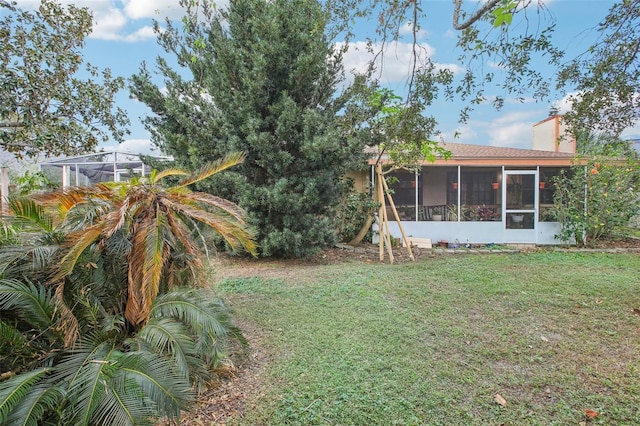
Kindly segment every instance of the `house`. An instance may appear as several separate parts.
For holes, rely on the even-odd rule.
[[[392,179],[393,199],[406,235],[418,238],[428,238],[434,241],[458,242],[462,244],[534,244],[541,245],[562,243],[554,236],[560,232],[560,226],[550,215],[554,194],[553,178],[572,165],[574,157],[575,142],[561,137],[560,116],[554,116],[535,124],[534,129],[534,143],[538,149],[520,149],[453,143],[441,144],[453,155],[448,159],[439,159],[432,163],[426,161],[418,172],[398,170],[389,174],[397,179]],[[397,238],[401,237],[400,227],[387,206],[391,235]],[[375,160],[371,160],[371,180],[375,180],[373,169]]]

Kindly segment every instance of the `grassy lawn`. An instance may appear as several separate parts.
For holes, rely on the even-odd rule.
[[[261,349],[270,354],[260,390],[249,403],[250,408],[236,424],[247,425],[558,425],[581,424],[634,425],[640,423],[640,316],[633,311],[640,308],[640,256],[632,254],[539,253],[441,256],[395,265],[355,262],[331,265],[273,266],[269,271],[244,272],[245,277],[233,277],[230,270],[218,269],[218,291],[235,310],[235,316],[259,329]],[[597,418],[587,418],[586,409],[600,413]],[[496,402],[495,394],[504,397],[506,407]]]

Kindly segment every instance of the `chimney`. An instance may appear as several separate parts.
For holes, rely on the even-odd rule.
[[[575,153],[576,149],[575,139],[566,130],[566,126],[562,121],[562,115],[558,114],[554,114],[543,120],[533,125],[532,138],[532,149],[537,150],[570,153]]]

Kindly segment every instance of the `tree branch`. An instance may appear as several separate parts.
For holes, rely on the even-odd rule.
[[[453,0],[454,5],[453,20],[453,25],[454,29],[459,30],[463,30],[467,28],[477,21],[485,13],[489,10],[495,7],[502,0],[490,0],[486,2],[483,6],[471,15],[465,22],[459,23],[459,19],[460,11],[462,4],[462,0]]]
[[[0,129],[3,128],[19,128],[24,127],[24,124],[20,122],[6,122],[0,121]]]

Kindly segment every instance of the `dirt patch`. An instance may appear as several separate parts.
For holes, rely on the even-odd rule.
[[[173,426],[177,424],[193,426],[225,426],[230,419],[241,419],[247,408],[249,398],[260,394],[264,385],[262,374],[264,365],[269,362],[269,354],[262,349],[260,332],[251,324],[237,322],[251,346],[248,352],[239,350],[231,356],[233,365],[226,366],[217,371],[217,380],[211,384],[210,388],[198,396],[196,403],[192,411],[182,412],[180,422],[161,421],[157,426]]]

